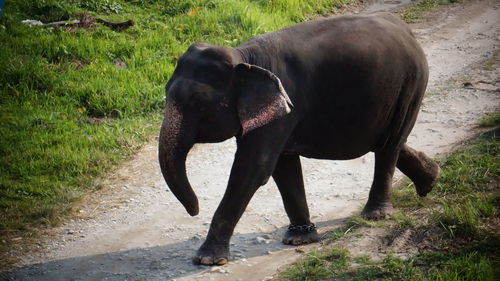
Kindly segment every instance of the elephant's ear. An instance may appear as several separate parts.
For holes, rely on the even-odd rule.
[[[244,64],[238,64],[235,68],[235,80],[238,94],[237,103],[237,109],[243,131],[243,135],[254,129],[262,126],[291,112],[293,106],[278,77],[270,71],[255,65]]]

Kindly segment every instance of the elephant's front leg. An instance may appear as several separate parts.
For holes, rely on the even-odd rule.
[[[205,241],[202,245],[193,259],[194,264],[213,265],[219,265],[226,264],[229,259],[229,243],[235,227],[254,193],[260,185],[244,186],[230,185],[227,190],[213,217],[207,237]]]
[[[295,245],[305,244],[318,241],[319,237],[315,227],[310,221],[310,217],[305,194],[300,159],[298,155],[281,155],[277,163],[273,173],[273,177],[277,185],[282,197],[285,209],[290,220],[290,225],[288,230],[283,237],[283,243]]]
[[[193,260],[193,263],[207,265],[219,265],[227,263],[229,258],[229,243],[235,227],[254,193],[260,186],[265,184],[271,175],[281,150],[283,144],[270,142],[263,144],[258,144],[262,140],[249,138],[243,141],[239,142],[226,192],[213,217],[206,240],[200,248]]]

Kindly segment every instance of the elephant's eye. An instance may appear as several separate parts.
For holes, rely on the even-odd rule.
[[[195,91],[191,96],[189,104],[193,107],[200,111],[204,111],[209,104],[213,103],[213,97],[208,91],[204,91],[200,90],[201,91]]]
[[[228,80],[228,76],[229,76],[227,72],[220,68],[215,66],[208,66],[201,68],[197,71],[196,76],[197,80],[201,82],[206,84],[211,85],[217,88],[221,88],[225,86],[227,84]]]

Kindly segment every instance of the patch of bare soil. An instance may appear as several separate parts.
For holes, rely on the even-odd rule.
[[[161,176],[157,161],[156,141],[145,146],[143,150],[117,170],[99,183],[103,189],[90,195],[78,207],[75,217],[59,227],[52,229],[37,244],[38,249],[25,254],[21,247],[13,247],[9,256],[19,258],[14,269],[0,274],[0,279],[15,280],[269,280],[277,270],[300,257],[302,252],[319,245],[317,244],[299,248],[283,245],[280,241],[288,223],[277,188],[272,181],[259,189],[236,228],[231,244],[231,261],[223,267],[194,266],[190,259],[204,239],[212,216],[224,192],[235,150],[234,139],[223,143],[212,145],[198,145],[188,156],[188,175],[200,201],[200,216],[190,217],[167,188]],[[425,20],[412,26],[427,55],[431,76],[427,94],[416,126],[409,139],[410,145],[434,157],[444,153],[471,134],[477,122],[484,114],[498,109],[500,99],[499,88],[500,5],[498,1],[484,0],[440,7]],[[322,161],[303,158],[302,162],[309,205],[313,221],[318,224],[320,233],[324,234],[340,225],[345,218],[358,211],[366,199],[373,175],[373,156],[370,154],[350,161]],[[411,252],[413,243],[407,242],[426,235],[413,231],[400,233],[391,239],[376,229],[366,229],[356,242],[349,242],[349,250],[361,253],[392,251]]]
[[[327,248],[343,248],[348,249],[350,254],[354,257],[365,256],[369,256],[371,260],[378,261],[382,260],[388,256],[406,259],[417,254],[423,250],[435,250],[432,245],[444,245],[449,242],[443,229],[435,226],[429,225],[417,227],[399,228],[393,223],[387,223],[383,226],[373,227],[362,227],[351,232],[329,244]]]

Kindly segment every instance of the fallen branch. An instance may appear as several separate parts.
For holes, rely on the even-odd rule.
[[[43,23],[37,20],[23,20],[22,23],[29,25],[57,26],[77,26],[85,28],[89,28],[94,26],[96,22],[98,22],[111,28],[114,30],[120,30],[125,29],[134,25],[136,23],[132,20],[128,20],[124,22],[115,22],[109,21],[104,19],[96,18],[88,14],[82,14],[79,20],[58,21],[49,23]]]

